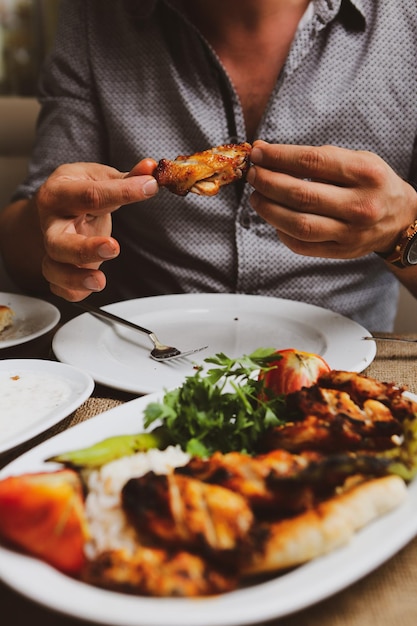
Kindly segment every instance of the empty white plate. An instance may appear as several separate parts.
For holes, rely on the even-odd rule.
[[[233,358],[248,354],[260,347],[280,349],[293,348],[320,354],[332,368],[359,372],[364,370],[376,356],[375,342],[363,341],[362,337],[370,334],[366,329],[349,319],[331,311],[313,305],[270,297],[229,294],[184,294],[144,298],[121,302],[102,307],[113,313],[154,331],[163,343],[185,350],[207,345],[207,349],[180,361],[161,363],[153,361],[149,355],[152,345],[147,336],[130,329],[98,319],[88,313],[83,313],[60,328],[53,338],[53,351],[60,361],[79,367],[89,372],[97,382],[117,389],[140,394],[179,386],[186,376],[193,374],[196,364],[200,364],[209,356],[221,352]]]

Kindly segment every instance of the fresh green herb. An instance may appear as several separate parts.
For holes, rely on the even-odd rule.
[[[193,376],[189,376],[179,388],[166,392],[161,402],[148,404],[144,413],[146,427],[159,420],[167,431],[168,437],[177,443],[193,456],[208,456],[217,451],[225,452],[234,451],[253,453],[261,435],[269,428],[284,422],[284,411],[285,407],[283,397],[273,394],[265,387],[264,380],[259,380],[258,375],[260,370],[269,370],[278,358],[273,348],[260,348],[254,352],[233,360],[222,353],[206,359],[206,363],[216,366],[204,373],[204,368],[200,367]]]

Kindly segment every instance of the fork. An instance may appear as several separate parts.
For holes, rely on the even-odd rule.
[[[144,334],[148,335],[154,346],[150,353],[150,357],[157,361],[169,361],[186,357],[206,349],[209,346],[204,346],[186,351],[181,351],[175,347],[166,345],[161,342],[153,331],[136,324],[102,309],[83,302],[73,302],[75,306],[99,318],[106,320],[131,328]]]
[[[363,340],[384,341],[394,342],[417,343],[417,339],[407,338],[403,337],[387,336],[366,336],[362,337]]]

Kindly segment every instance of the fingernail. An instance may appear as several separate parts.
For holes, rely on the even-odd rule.
[[[253,185],[255,181],[256,175],[256,168],[252,166],[251,166],[248,171],[246,175],[246,181],[251,185]]]
[[[101,258],[106,259],[110,259],[115,257],[117,253],[116,252],[115,248],[111,245],[107,243],[103,243],[98,249],[98,253]]]
[[[155,179],[150,179],[145,183],[143,187],[143,191],[144,195],[148,197],[151,196],[155,195],[158,191],[158,185]]]
[[[101,289],[96,279],[92,276],[88,276],[88,277],[84,279],[83,283],[84,287],[90,291],[94,291],[96,292],[101,290]]]
[[[260,148],[256,147],[254,147],[251,152],[251,161],[254,163],[261,164],[263,156],[262,151]]]

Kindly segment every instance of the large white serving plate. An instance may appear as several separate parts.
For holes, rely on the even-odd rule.
[[[349,545],[268,581],[211,598],[187,599],[150,598],[133,596],[102,590],[71,579],[42,562],[0,546],[0,579],[25,596],[56,611],[84,620],[115,626],[242,626],[288,615],[320,601],[339,591],[369,573],[407,544],[417,533],[417,480],[408,487],[408,498],[401,506],[358,532]],[[108,411],[59,434],[23,455],[0,471],[0,479],[10,475],[58,468],[56,464],[45,464],[44,459],[69,450],[89,445],[111,435],[138,432],[142,430],[143,409],[149,402],[161,399],[162,392],[133,400]]]
[[[162,342],[183,350],[208,345],[207,349],[180,361],[161,363],[153,361],[149,355],[152,345],[148,337],[131,329],[105,322],[85,313],[68,322],[57,331],[53,340],[53,350],[59,360],[89,371],[96,382],[118,389],[134,393],[149,393],[178,386],[186,376],[193,373],[195,364],[201,364],[206,357],[221,352],[233,358],[249,353],[260,347],[281,349],[294,348],[322,355],[332,368],[359,372],[364,370],[375,358],[376,348],[374,342],[363,341],[363,337],[370,334],[365,328],[349,319],[331,311],[309,304],[269,297],[229,294],[182,294],[137,299],[107,305],[104,309],[154,331]]]
[[[56,424],[77,409],[91,394],[94,388],[94,379],[87,373],[67,364],[47,360],[29,359],[5,359],[0,362],[0,453],[12,448],[28,440]]]
[[[0,292],[0,304],[8,306],[14,311],[13,325],[0,332],[0,349],[12,347],[32,340],[46,333],[57,325],[60,319],[60,312],[55,306],[48,302],[35,298],[18,294]]]

